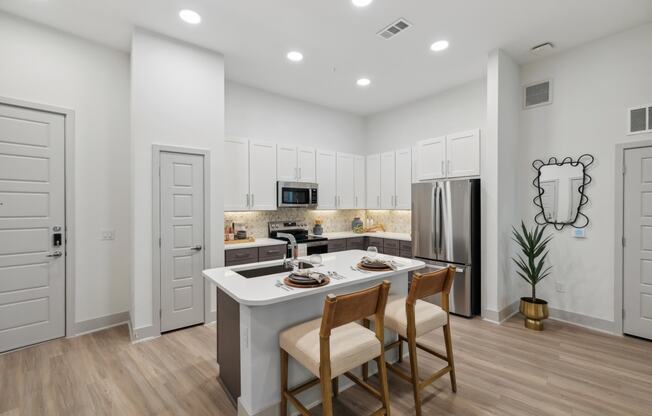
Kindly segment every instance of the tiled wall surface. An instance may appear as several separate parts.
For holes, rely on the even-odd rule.
[[[248,234],[257,237],[268,237],[268,221],[304,220],[309,224],[311,231],[317,218],[321,218],[324,232],[348,231],[352,230],[351,223],[354,217],[360,217],[363,221],[367,218],[372,218],[376,224],[381,223],[385,225],[386,231],[393,232],[410,233],[410,224],[411,220],[410,211],[352,210],[330,210],[326,211],[318,210],[296,209],[281,208],[275,211],[245,212],[224,212],[224,227],[228,226],[234,223],[243,223],[247,225]]]

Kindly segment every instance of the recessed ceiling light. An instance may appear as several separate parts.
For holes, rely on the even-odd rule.
[[[356,84],[361,87],[365,87],[369,86],[371,82],[370,79],[366,78],[361,78],[356,81]]]
[[[365,7],[369,5],[374,1],[372,0],[352,0],[353,5],[357,7]]]
[[[196,12],[192,10],[186,9],[179,11],[179,16],[181,19],[187,23],[192,24],[199,24],[201,21],[201,16]]]
[[[445,40],[441,40],[434,42],[430,47],[431,50],[437,52],[442,51],[448,48],[449,46],[449,42]]]
[[[303,60],[303,55],[301,52],[295,51],[291,51],[287,53],[287,59],[293,62],[299,62]]]

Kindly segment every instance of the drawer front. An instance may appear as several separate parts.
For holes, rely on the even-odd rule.
[[[411,250],[400,250],[400,257],[411,258],[412,258],[412,254]]]
[[[412,250],[412,242],[410,241],[400,241],[400,250],[402,251],[406,251],[411,252]]]
[[[394,250],[398,251],[399,249],[399,242],[400,241],[396,240],[385,239],[383,244],[384,250]]]
[[[393,249],[385,247],[383,250],[383,254],[385,254],[395,256],[399,256],[399,251],[397,247],[397,249]]]
[[[363,250],[364,248],[364,237],[358,237],[356,238],[351,238],[347,239],[346,244],[347,250],[352,250],[356,249],[359,250]]]
[[[382,252],[383,244],[383,240],[382,238],[374,237],[368,237],[367,242],[367,247],[369,246],[373,246],[377,248],[380,252]]]
[[[256,260],[225,260],[225,267],[235,266],[248,264],[255,263],[258,261]]]
[[[347,246],[347,242],[346,239],[340,239],[336,240],[329,240],[328,243],[328,251],[329,253],[334,252],[345,251]]]
[[[225,264],[229,265],[240,264],[250,263],[254,263],[258,261],[258,248],[253,248],[239,249],[225,250]]]
[[[265,261],[283,259],[287,253],[287,249],[286,245],[278,245],[274,246],[258,247],[258,261]]]

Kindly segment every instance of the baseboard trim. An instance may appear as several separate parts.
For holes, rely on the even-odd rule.
[[[132,343],[138,343],[156,338],[161,335],[159,331],[155,329],[153,325],[145,326],[146,327],[135,328],[131,331],[132,339]]]
[[[520,300],[516,301],[502,309],[498,314],[499,321],[501,324],[519,312]]]
[[[555,320],[564,322],[585,328],[614,335],[618,335],[621,336],[622,334],[618,333],[615,322],[573,312],[553,308],[549,308],[549,318]]]
[[[129,322],[129,311],[123,312],[82,321],[75,324],[75,336],[78,336],[98,331],[112,327],[125,324]]]

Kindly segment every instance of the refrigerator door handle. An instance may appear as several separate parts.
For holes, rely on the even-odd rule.
[[[433,208],[434,214],[434,237],[433,246],[436,254],[439,258],[440,245],[439,245],[441,234],[441,223],[440,225],[441,217],[440,203],[441,191],[439,184],[433,188],[434,200]]]

